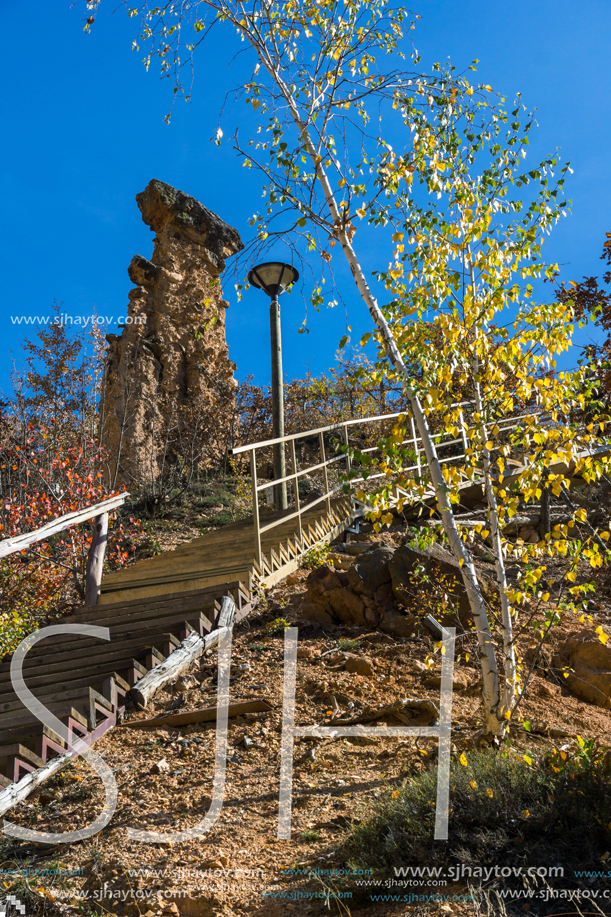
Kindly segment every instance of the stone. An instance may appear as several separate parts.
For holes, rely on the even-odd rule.
[[[392,582],[389,570],[389,563],[392,559],[395,552],[387,546],[383,545],[360,556],[347,572],[348,583],[352,591],[357,595],[364,594],[373,598],[378,588],[384,584]]]
[[[178,677],[173,684],[175,690],[179,692],[183,692],[198,686],[198,680],[193,676],[186,674]]]
[[[417,569],[421,567],[431,583],[442,585],[445,593],[449,594],[459,618],[464,623],[471,617],[470,604],[463,581],[460,568],[454,557],[437,544],[433,544],[422,550],[410,544],[404,544],[395,551],[388,565],[394,595],[397,601],[407,608],[416,608],[419,589],[425,588],[431,591],[431,585],[418,583]]]
[[[199,467],[213,467],[224,450],[235,399],[234,365],[229,357],[225,334],[225,303],[218,279],[225,266],[225,260],[244,248],[237,231],[192,197],[154,178],[136,198],[144,222],[156,233],[151,260],[136,254],[127,271],[135,286],[128,295],[127,318],[120,335],[108,335],[108,354],[100,413],[101,440],[112,456],[111,480],[118,463],[120,479],[130,484],[159,475],[184,452],[184,436],[188,433],[189,449],[202,450]]]
[[[157,762],[152,765],[151,770],[151,774],[163,774],[169,772],[170,767],[166,759],[162,758]]]
[[[308,600],[313,601],[317,601],[324,605],[328,599],[328,593],[333,590],[341,588],[341,582],[334,570],[328,564],[323,564],[313,570],[308,576],[306,582],[308,593]]]
[[[334,618],[321,603],[305,601],[300,608],[300,614],[304,619],[313,623],[324,624],[334,624]]]
[[[611,709],[611,647],[600,642],[597,634],[584,630],[572,634],[559,648],[552,660],[553,667],[561,670],[567,667],[573,670],[564,679],[564,672],[559,672],[562,684],[574,696],[603,708]]]
[[[362,600],[349,589],[341,588],[332,590],[328,594],[328,600],[334,613],[340,621],[348,625],[365,626],[367,623],[365,616],[365,606]]]
[[[291,574],[286,577],[285,583],[290,586],[300,584],[301,578],[296,574]]]
[[[306,646],[300,646],[297,650],[297,658],[300,658],[309,660],[315,657],[317,652],[315,648]]]
[[[214,917],[218,912],[216,906],[217,902],[215,898],[203,897],[191,897],[188,893],[184,895],[177,894],[175,901],[181,914],[185,917]],[[209,861],[205,864],[205,868],[223,868],[219,861]]]
[[[469,687],[470,681],[469,677],[464,673],[459,671],[455,671],[453,677],[453,690],[464,690]],[[422,679],[422,684],[426,687],[438,689],[441,687],[441,674],[431,674]]]
[[[375,675],[375,669],[373,663],[369,659],[362,657],[351,657],[346,660],[345,669],[347,672],[368,677]]]
[[[418,625],[418,620],[414,615],[408,614],[391,609],[385,609],[379,625],[382,630],[387,633],[399,637],[408,637],[414,634]]]

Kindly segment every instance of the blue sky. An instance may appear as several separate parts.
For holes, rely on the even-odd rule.
[[[71,0],[32,0],[27,4],[5,4],[2,67],[4,136],[0,174],[4,232],[1,252],[3,333],[0,389],[10,390],[11,353],[18,363],[25,328],[11,323],[11,316],[49,315],[54,298],[69,315],[91,315],[93,304],[100,315],[125,316],[130,283],[126,269],[134,253],[151,256],[153,235],[142,222],[134,197],[155,176],[194,196],[247,236],[249,216],[261,205],[260,181],[252,171],[243,169],[228,146],[219,148],[210,142],[225,93],[238,77],[230,65],[230,47],[216,41],[197,60],[192,104],[177,103],[170,126],[162,123],[171,98],[171,82],[143,69],[140,55],[130,51],[135,25],[111,0],[104,2],[91,35],[83,34],[82,5],[71,10]],[[423,16],[413,37],[426,71],[434,61],[451,59],[461,69],[477,57],[480,61],[477,78],[510,97],[520,90],[527,106],[536,107],[540,126],[531,145],[532,162],[559,147],[561,158],[570,159],[575,170],[566,190],[573,201],[572,215],[558,225],[547,244],[547,260],[561,262],[565,279],[601,273],[600,255],[605,231],[611,231],[611,72],[608,49],[611,42],[611,4],[606,0],[584,0],[578,5],[562,0],[503,0],[486,4],[479,0],[415,0],[414,11]],[[345,315],[340,308],[309,317],[310,335],[297,335],[305,311],[298,295],[283,299],[284,368],[287,379],[328,369],[345,328]],[[228,341],[241,378],[252,372],[259,383],[269,383],[269,329],[265,296],[253,290],[238,304],[232,286],[226,284]],[[369,318],[344,271],[340,271],[355,337],[369,329]],[[244,117],[240,105],[230,105],[223,125],[226,135]],[[387,253],[380,262],[374,245],[367,247],[365,262],[368,272],[386,265]]]

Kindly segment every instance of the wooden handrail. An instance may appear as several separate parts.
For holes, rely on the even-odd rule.
[[[130,495],[126,493],[122,493],[89,507],[65,515],[54,519],[37,530],[0,541],[0,559],[23,550],[58,533],[90,519],[94,519],[94,528],[87,559],[85,577],[85,605],[90,606],[96,605],[100,589],[108,532],[108,513],[121,506]]]
[[[113,497],[87,508],[70,513],[55,519],[36,530],[0,541],[0,559],[14,553],[26,549],[36,543],[45,540],[52,535],[115,509],[122,505],[129,496],[128,492]]]

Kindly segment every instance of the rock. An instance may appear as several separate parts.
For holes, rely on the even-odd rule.
[[[163,774],[169,772],[170,767],[166,759],[162,758],[157,762],[152,765],[151,770],[151,774]]]
[[[372,549],[376,546],[371,544],[365,543],[348,543],[343,546],[346,554],[353,556],[359,556]]]
[[[549,698],[556,698],[560,696],[561,690],[559,686],[545,682],[541,682],[535,685],[535,693],[539,696]]]
[[[418,619],[413,615],[387,608],[385,609],[379,626],[384,632],[399,637],[408,637],[414,634],[418,625]]]
[[[290,586],[299,584],[301,582],[301,578],[297,574],[293,573],[286,577],[285,581],[286,585]]]
[[[371,677],[375,674],[375,669],[372,662],[368,659],[363,657],[352,657],[347,659],[345,666],[345,670],[350,673]]]
[[[302,508],[307,506],[319,499],[322,495],[322,493],[316,489],[312,489],[307,495],[301,502],[300,504]]]
[[[183,692],[195,687],[199,684],[198,683],[197,679],[193,676],[185,674],[178,677],[174,683],[174,687],[176,691]]]
[[[538,544],[540,540],[537,530],[531,527],[527,527],[519,531],[519,536],[525,543],[530,544]]]
[[[365,606],[362,600],[349,589],[342,588],[331,591],[328,595],[328,599],[332,609],[339,621],[349,625],[364,626],[368,625],[365,614]]]
[[[390,583],[391,577],[388,566],[395,552],[387,546],[380,546],[376,550],[367,552],[360,557],[350,568],[346,574],[350,588],[357,595],[366,595],[373,598],[378,588],[386,583]]]
[[[144,222],[156,233],[151,260],[135,255],[127,273],[136,286],[128,295],[127,317],[120,336],[110,335],[103,396],[104,412],[101,435],[113,461],[120,451],[119,477],[132,483],[158,474],[182,453],[184,434],[195,435],[193,449],[203,448],[202,467],[218,461],[216,441],[224,446],[227,430],[218,418],[226,417],[229,425],[235,398],[234,364],[230,361],[225,334],[225,303],[217,280],[228,258],[243,248],[238,232],[194,198],[154,178],[136,198]]]
[[[304,646],[300,646],[297,650],[297,658],[301,658],[309,660],[314,658],[317,652],[317,650],[313,647]]]
[[[217,902],[215,898],[203,897],[192,897],[188,893],[183,896],[178,894],[175,901],[181,914],[185,917],[215,917],[218,911],[216,906]],[[223,869],[222,864],[217,860],[209,860],[204,865],[205,868],[213,868]]]
[[[579,698],[604,708],[611,709],[611,647],[601,644],[597,634],[585,631],[579,631],[568,638],[552,659],[552,664],[558,669],[569,668],[573,670],[564,678],[564,672],[559,672],[561,681],[570,693]]]
[[[468,677],[465,673],[458,671],[454,671],[453,680],[453,690],[465,690],[469,685],[470,681]],[[422,679],[423,686],[438,689],[441,687],[441,674],[431,674]]]
[[[418,609],[418,592],[424,588],[430,592],[434,584],[441,587],[453,602],[461,622],[465,623],[471,616],[470,606],[459,565],[453,557],[438,544],[433,544],[423,550],[407,544],[396,550],[388,565],[394,596],[404,607]],[[419,584],[416,569],[422,567],[429,580],[428,584]]]
[[[300,613],[304,619],[313,623],[326,624],[334,624],[335,622],[333,616],[326,610],[325,606],[319,603],[305,601],[300,607]]]
[[[308,601],[317,602],[324,605],[328,600],[328,594],[333,590],[342,588],[342,584],[334,570],[328,564],[323,564],[313,570],[308,576],[306,582],[308,593]]]

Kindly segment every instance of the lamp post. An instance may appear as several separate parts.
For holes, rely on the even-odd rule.
[[[253,267],[248,276],[249,284],[263,290],[270,298],[270,326],[271,348],[273,439],[284,437],[284,411],[281,332],[279,297],[292,283],[299,279],[299,273],[293,266],[279,262],[267,262]],[[274,446],[274,476],[277,481],[286,476],[286,467],[284,446],[281,442]],[[287,497],[286,482],[275,486],[275,501],[279,510],[287,509]]]

